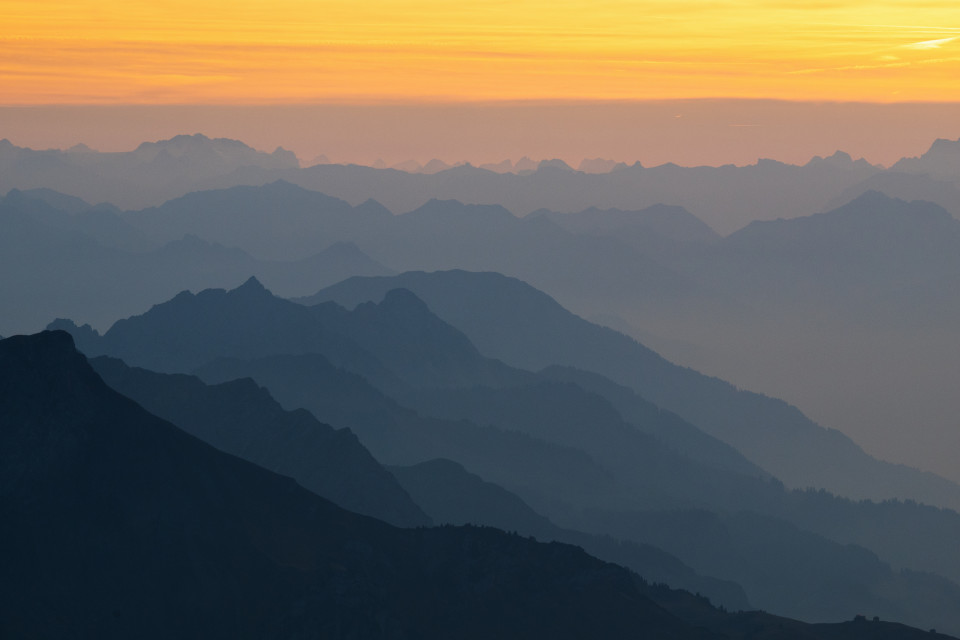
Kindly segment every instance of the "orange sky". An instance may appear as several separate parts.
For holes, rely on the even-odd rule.
[[[831,1],[570,0],[455,3],[448,0],[228,0],[0,0],[0,104],[246,104],[432,102],[537,99],[639,100],[671,98],[732,97],[881,102],[960,101],[960,5],[954,0]]]

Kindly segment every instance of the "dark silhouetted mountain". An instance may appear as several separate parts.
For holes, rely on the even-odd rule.
[[[770,475],[748,460],[734,448],[722,441],[705,433],[679,416],[654,405],[629,388],[615,383],[602,375],[570,367],[554,365],[541,370],[537,378],[573,383],[584,390],[597,394],[608,401],[627,422],[692,460],[709,467],[726,470],[737,474],[764,478]]]
[[[732,583],[699,576],[676,558],[652,546],[616,540],[607,536],[597,536],[560,528],[533,510],[516,495],[467,471],[459,464],[450,460],[434,459],[409,467],[391,467],[392,471],[404,487],[427,511],[436,522],[456,525],[481,524],[537,538],[542,541],[559,541],[580,546],[596,557],[628,567],[650,582],[670,584],[675,587],[707,595],[714,604],[737,610],[751,608],[741,587]]]
[[[780,519],[749,512],[720,514],[697,511],[671,511],[627,514],[590,513],[583,519],[590,529],[618,537],[644,540],[676,556],[696,571],[710,575],[721,575],[743,585],[755,606],[802,619],[847,619],[850,611],[867,611],[882,618],[940,628],[956,633],[960,626],[956,605],[948,602],[960,602],[960,586],[936,575],[906,570],[894,570],[870,551],[855,545],[843,545],[800,529]]]
[[[342,510],[286,479],[209,447],[108,388],[73,349],[67,333],[53,332],[5,340],[0,347],[0,457],[0,507],[4,516],[0,539],[6,548],[19,551],[8,558],[0,591],[4,636],[17,637],[165,638],[199,634],[215,639],[305,636],[337,638],[447,638],[452,637],[569,638],[586,636],[690,638],[707,636],[664,611],[641,593],[645,587],[624,569],[596,561],[572,546],[540,544],[491,529],[463,528],[403,530]]]
[[[393,465],[411,465],[435,458],[448,458],[468,466],[484,476],[521,495],[529,502],[546,511],[565,514],[599,502],[618,508],[628,505],[648,504],[655,496],[635,496],[607,470],[600,466],[584,452],[515,432],[476,425],[467,421],[449,421],[419,414],[386,396],[361,377],[334,366],[319,354],[275,356],[251,360],[221,359],[199,368],[196,373],[210,384],[248,377],[265,387],[287,409],[304,407],[324,422],[351,429],[380,462]]]
[[[430,520],[348,430],[337,430],[318,421],[307,411],[284,411],[268,392],[247,378],[209,387],[195,377],[179,374],[158,374],[144,369],[127,367],[121,360],[99,356],[90,363],[109,386],[137,402],[150,412],[221,450],[296,480],[299,484],[348,510],[377,518],[398,526],[430,525]]]
[[[537,440],[510,435],[502,429],[485,429],[462,422],[436,419],[405,410],[378,394],[359,378],[342,375],[316,356],[278,356],[253,362],[221,361],[201,369],[200,375],[214,381],[250,376],[268,388],[287,408],[304,406],[326,421],[354,429],[379,459],[389,463],[408,463],[439,456],[455,459],[523,496],[538,509],[568,526],[577,518],[570,506],[584,506],[595,500],[625,504],[632,500],[650,507],[660,504],[675,506],[699,502],[715,507],[738,508],[751,507],[780,515],[806,528],[814,528],[853,542],[877,540],[868,532],[878,524],[875,518],[851,519],[848,511],[844,517],[849,525],[842,533],[823,524],[831,519],[830,510],[838,507],[835,500],[812,513],[797,507],[792,494],[782,492],[777,486],[740,476],[737,482],[715,468],[711,471],[670,453],[648,438],[616,434],[629,430],[608,406],[573,387],[564,387],[541,398],[514,388],[484,390],[466,414],[458,398],[477,393],[464,389],[437,393],[435,404],[449,401],[461,413],[439,411],[436,406],[416,405],[449,418],[470,417],[476,422],[533,433]],[[907,549],[919,539],[912,534],[895,543],[887,539],[877,550],[908,562],[930,564]],[[931,527],[938,539],[951,530],[939,522]],[[595,460],[615,472],[611,477],[590,464]],[[542,440],[556,442],[553,454]],[[576,454],[572,446],[590,453],[590,457]],[[564,478],[562,469],[578,470]]]
[[[347,306],[381,298],[387,290],[402,286],[418,294],[437,315],[465,333],[481,352],[517,367],[533,370],[559,364],[596,372],[630,388],[658,406],[668,409],[742,452],[747,458],[792,487],[824,487],[843,496],[874,498],[911,497],[937,505],[960,506],[960,488],[936,476],[873,459],[839,431],[822,428],[786,402],[738,389],[723,381],[671,363],[629,337],[612,330],[594,325],[567,311],[549,296],[518,280],[496,274],[452,271],[433,273],[407,273],[393,278],[348,280],[301,302],[333,300]]]
[[[211,290],[195,295],[184,293],[142,315],[118,322],[97,342],[87,329],[77,339],[92,353],[104,353],[163,371],[188,371],[221,357],[246,359],[285,354],[323,354],[342,367],[370,378],[374,385],[402,399],[413,397],[404,389],[464,389],[460,395],[476,394],[466,389],[484,384],[497,399],[479,399],[480,406],[508,406],[507,396],[517,396],[516,419],[504,420],[481,414],[446,414],[439,406],[421,405],[427,412],[453,421],[468,417],[478,424],[490,423],[586,451],[628,482],[637,499],[648,506],[678,504],[739,505],[771,490],[766,484],[705,468],[669,451],[664,445],[623,422],[607,401],[570,386],[545,381],[534,387],[519,387],[531,380],[532,375],[483,357],[461,333],[438,318],[408,290],[391,290],[381,303],[359,304],[352,312],[329,302],[310,309],[276,298],[253,279],[234,291]],[[331,425],[352,427],[380,459],[387,449],[417,451],[410,445],[369,441],[370,425],[357,424],[357,417],[366,415],[365,407],[353,405],[332,415],[318,402],[322,390],[312,388],[313,399],[301,393],[298,405],[284,387],[291,384],[316,384],[309,375],[287,376],[282,383],[245,372],[264,385],[287,407],[306,406]],[[439,393],[439,401],[459,397],[452,393],[423,391],[425,398]],[[449,451],[418,451],[419,457],[450,456]],[[609,492],[622,504],[621,492]],[[66,322],[51,326],[70,329]],[[583,429],[592,424],[596,432]]]
[[[522,431],[547,440],[582,449],[640,493],[670,495],[675,508],[698,501],[721,513],[745,509],[759,510],[785,519],[800,527],[816,532],[844,544],[858,543],[872,549],[897,566],[923,569],[960,580],[960,555],[943,551],[951,547],[950,540],[960,534],[960,513],[901,503],[855,503],[823,493],[783,492],[780,486],[709,470],[662,446],[659,442],[628,427],[599,397],[589,395],[569,383],[562,385],[540,383],[519,388],[452,390],[443,393],[428,391],[414,394],[411,405],[421,411],[450,419],[467,418],[477,423]],[[797,611],[783,608],[785,602],[802,594],[795,593],[782,599],[778,611],[801,616]],[[614,559],[583,543],[588,550],[610,560]],[[569,526],[586,526],[575,519],[564,521]],[[823,610],[806,616],[815,619],[829,613]],[[739,579],[731,573],[714,574]],[[912,528],[922,522],[922,528]]]
[[[338,364],[349,363],[356,369],[382,377],[390,377],[378,360],[345,336],[324,328],[313,311],[273,296],[256,278],[252,278],[234,290],[208,289],[195,295],[185,291],[168,301],[154,306],[145,314],[118,321],[103,335],[97,350],[87,355],[109,355],[120,358],[130,364],[161,372],[187,372],[205,363],[220,357],[255,357],[283,353],[322,353]]]
[[[236,361],[215,363],[199,372],[209,380],[211,373],[224,379],[251,377],[264,386],[287,408],[306,407],[325,422],[351,428],[382,462],[408,464],[440,456],[455,460],[523,497],[530,505],[565,526],[586,524],[579,512],[583,507],[599,505],[618,510],[683,505],[679,498],[717,503],[716,492],[727,492],[732,498],[756,503],[757,508],[791,513],[789,497],[769,482],[758,492],[758,479],[741,476],[741,484],[733,483],[717,469],[703,469],[665,453],[655,460],[657,447],[649,437],[635,438],[633,454],[640,458],[635,477],[625,475],[630,461],[614,458],[632,451],[612,452],[584,439],[584,432],[572,432],[577,423],[565,422],[549,406],[557,394],[525,406],[529,399],[521,397],[517,407],[538,410],[546,420],[536,435],[553,437],[553,442],[489,427],[477,427],[468,422],[431,419],[397,407],[371,391],[370,387],[344,378],[308,350],[301,357],[278,355],[248,364]],[[308,336],[298,324],[307,312],[314,321],[323,313],[331,317],[327,327],[353,325],[357,337],[374,346],[382,339],[388,342],[373,350],[389,352],[389,340],[384,331],[396,325],[395,335],[400,341],[421,339],[417,335],[437,333],[424,352],[451,350],[460,353],[455,362],[475,354],[475,349],[450,327],[436,321],[410,292],[396,292],[390,301],[364,307],[363,313],[372,313],[376,321],[349,322],[352,312],[331,304],[294,310],[291,303],[276,299],[254,281],[233,292],[213,291],[168,302],[136,321],[140,326],[130,334],[144,348],[174,352],[171,335],[177,335],[179,348],[202,335],[205,341],[219,339],[218,348],[228,352],[249,350],[251,340],[256,348],[284,354],[298,332]],[[597,434],[605,438],[625,427],[608,405],[594,399],[584,405],[600,407],[596,415],[609,417],[607,425],[599,419]],[[573,442],[607,458],[604,462],[569,444]],[[214,325],[233,318],[228,330],[216,335]],[[493,404],[511,405],[502,401],[510,389],[497,391]],[[331,418],[330,406],[337,407],[344,421]],[[546,429],[555,418],[559,429],[553,435]],[[581,413],[580,425],[588,430],[592,423]],[[175,323],[165,324],[166,304]],[[567,390],[570,397],[585,399],[587,395]],[[619,465],[615,470],[603,466],[612,460]],[[279,332],[287,342],[274,342]],[[899,544],[915,544],[913,536]],[[180,329],[171,334],[170,325]]]
[[[648,505],[661,504],[677,507],[693,505],[725,510],[752,507],[780,497],[783,488],[777,483],[771,484],[754,475],[742,476],[725,469],[715,469],[691,460],[626,421],[607,400],[572,383],[541,380],[534,383],[494,389],[489,387],[417,390],[401,396],[403,402],[421,413],[451,420],[467,420],[482,425],[492,425],[584,451],[614,474],[639,495],[646,496]]]
[[[163,372],[188,372],[203,364],[222,357],[251,358],[280,354],[322,354],[339,366],[366,376],[382,389],[395,390],[405,386],[469,386],[520,380],[529,375],[482,356],[461,333],[438,318],[409,291],[396,290],[378,304],[361,305],[351,312],[331,302],[308,308],[272,295],[257,279],[251,277],[245,284],[228,292],[221,289],[206,290],[194,295],[186,291],[140,315],[116,322],[90,353],[116,356],[131,364]],[[83,344],[91,345],[88,334]]]
[[[500,362],[483,357],[462,333],[433,314],[423,302],[408,290],[398,289],[388,292],[379,303],[371,302],[359,305],[351,311],[332,303],[317,305],[310,309],[323,326],[348,337],[374,355],[391,370],[397,373],[407,384],[417,387],[460,387],[481,384],[502,384],[521,381],[529,377],[527,373],[514,370]]]
[[[388,469],[434,518],[435,522],[455,525],[474,524],[489,526],[543,539],[555,539],[559,529],[547,518],[537,513],[517,496],[495,484],[483,481],[480,477],[469,473],[459,463],[446,459],[433,459],[408,467],[393,466]]]

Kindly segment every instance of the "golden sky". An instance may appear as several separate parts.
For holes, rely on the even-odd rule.
[[[0,0],[0,104],[249,104],[425,102],[508,100],[620,100],[719,97],[888,102],[960,101],[960,4],[955,0],[830,1],[580,0],[455,2],[450,0]]]

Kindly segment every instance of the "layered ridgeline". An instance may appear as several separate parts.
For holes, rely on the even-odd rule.
[[[208,386],[195,377],[181,374],[162,374],[127,366],[115,358],[99,357],[90,362],[107,384],[162,418],[222,450],[298,480],[299,484],[347,509],[400,525],[424,524],[428,519],[385,470],[376,463],[348,430],[333,431],[302,410],[290,412],[282,411],[266,391],[245,378]],[[506,501],[505,517],[498,517],[489,511],[491,500],[477,500],[470,486],[456,483],[458,477],[472,478],[457,463],[447,462],[456,469],[455,473],[429,479],[430,484],[443,484],[451,501],[459,503],[464,519],[450,519],[444,511],[436,512],[435,524],[481,524],[547,540],[558,540],[583,546],[595,556],[631,568],[647,580],[709,595],[714,603],[736,611],[751,608],[739,585],[700,576],[673,556],[648,545],[639,545],[562,529],[532,511],[521,499],[500,488],[492,502]]]
[[[107,387],[72,347],[68,334],[52,332],[0,342],[0,509],[4,515],[0,535],[5,548],[18,550],[7,559],[0,591],[4,636],[23,637],[167,638],[198,635],[214,638],[315,636],[333,638],[566,637],[719,637],[673,616],[644,593],[657,593],[624,569],[596,561],[574,547],[540,544],[491,529],[400,529],[342,510],[291,481],[209,447]],[[749,622],[741,616],[725,616],[687,596],[659,590],[666,602],[679,596],[720,627]],[[905,638],[921,633],[883,623],[876,626]],[[768,617],[761,623],[775,629],[779,621]]]
[[[7,560],[0,602],[5,636],[34,637],[163,638],[199,634],[213,638],[317,636],[328,638],[505,638],[580,637],[743,638],[759,633],[771,638],[939,638],[944,636],[887,622],[859,620],[842,624],[808,625],[762,613],[728,614],[689,594],[649,585],[624,569],[595,560],[573,546],[539,543],[490,528],[399,529],[343,510],[289,480],[209,447],[106,386],[61,331],[0,341],[0,508],[4,516],[0,542],[19,551]]]
[[[633,210],[661,203],[686,207],[725,235],[752,221],[803,215],[843,203],[872,188],[906,199],[931,198],[954,213],[960,213],[959,171],[960,141],[938,140],[919,158],[905,158],[886,170],[838,151],[829,157],[816,157],[802,167],[765,159],[749,166],[685,167],[670,164],[654,167],[616,163],[576,171],[561,161],[529,162],[514,173],[503,173],[498,167],[446,166],[434,162],[436,171],[413,173],[402,170],[323,164],[301,169],[293,154],[278,148],[273,154],[259,152],[238,141],[193,135],[146,143],[130,153],[99,153],[82,146],[65,151],[22,148],[0,140],[0,191],[46,187],[95,203],[110,202],[127,210],[153,206],[193,191],[243,185],[260,186],[280,178],[357,204],[373,198],[395,211],[411,211],[433,198],[503,205],[521,215],[543,208],[561,211],[581,210],[593,207]]]
[[[838,431],[823,428],[806,418],[799,410],[779,400],[738,389],[725,382],[673,364],[628,336],[588,322],[564,309],[550,297],[519,280],[494,273],[448,272],[412,272],[389,278],[353,278],[299,301],[311,305],[331,300],[349,307],[371,300],[377,300],[395,287],[404,287],[422,298],[437,315],[461,330],[484,353],[519,367],[534,370],[560,365],[543,373],[577,383],[606,397],[627,414],[636,410],[628,406],[632,398],[609,381],[623,385],[660,407],[673,411],[718,439],[733,446],[753,462],[791,486],[825,488],[839,494],[859,498],[911,498],[938,505],[960,507],[960,487],[934,475],[875,460]],[[610,380],[599,380],[584,372],[597,372]]]
[[[114,319],[142,311],[159,299],[165,299],[185,289],[200,289],[225,283],[239,284],[254,273],[277,291],[292,295],[304,295],[353,275],[386,275],[393,272],[367,256],[354,245],[329,241],[297,260],[259,260],[242,250],[188,234],[180,234],[168,242],[155,240],[126,222],[120,212],[110,207],[93,207],[45,190],[25,192],[12,191],[0,200],[0,270],[17,276],[0,279],[0,298],[5,309],[0,325],[5,334],[36,331],[52,316],[73,316],[105,329]]]
[[[617,531],[637,543],[649,542],[643,529],[625,525],[641,518],[660,523],[660,531],[675,527],[664,547],[699,574],[729,579],[734,569],[753,606],[815,619],[844,617],[841,612],[873,611],[882,616],[947,629],[960,627],[953,618],[960,594],[950,581],[927,574],[894,571],[890,565],[960,574],[950,550],[960,522],[956,513],[923,507],[923,531],[890,530],[872,537],[879,515],[827,494],[791,494],[727,447],[670,412],[658,412],[626,389],[596,375],[583,377],[599,388],[589,392],[551,370],[537,375],[484,357],[461,332],[439,319],[409,291],[392,291],[380,304],[366,303],[351,311],[330,302],[309,308],[276,298],[253,280],[236,290],[184,293],[141,316],[119,322],[103,336],[59,322],[76,333],[79,346],[88,353],[109,353],[133,364],[171,371],[198,370],[209,382],[251,376],[288,408],[306,406],[325,422],[353,429],[381,462],[406,465],[444,456],[518,494],[533,507],[561,524],[602,534]],[[701,521],[676,516],[680,513],[716,512],[718,539],[709,548],[733,554],[729,564],[714,564],[729,575],[706,572],[687,558],[705,563],[695,542]],[[773,555],[792,560],[772,572],[744,557],[757,542],[724,513],[757,511]],[[656,437],[676,427],[673,450]],[[623,414],[596,390],[604,389],[623,406]],[[481,412],[491,397],[501,413]],[[912,515],[907,505],[892,505],[893,513]],[[562,415],[573,406],[589,407],[589,411]],[[859,541],[878,554],[851,546]],[[844,583],[841,597],[830,585]],[[420,414],[403,406],[403,402],[418,406]]]
[[[598,207],[640,208],[663,202],[684,206],[705,217],[715,228],[728,232],[754,219],[765,219],[778,210],[794,215],[820,209],[828,200],[883,170],[839,152],[828,158],[816,158],[804,166],[792,166],[766,159],[746,167],[681,167],[671,164],[655,167],[615,165],[602,172],[575,171],[559,160],[533,163],[519,175],[464,165],[430,174],[326,164],[301,169],[291,153],[279,149],[272,154],[258,152],[240,142],[193,135],[144,144],[128,153],[97,153],[81,146],[67,151],[24,149],[0,140],[0,191],[47,187],[93,202],[107,201],[126,209],[149,207],[192,191],[240,185],[258,186],[281,178],[356,203],[375,198],[396,212],[417,208],[431,198],[502,204],[522,214],[541,208],[560,209]]]
[[[286,411],[262,388],[247,378],[209,386],[194,377],[181,374],[166,375],[128,366],[115,358],[101,357],[91,361],[91,365],[110,387],[135,400],[147,410],[219,449],[296,480],[300,485],[348,510],[371,516],[397,526],[418,526],[430,524],[430,520],[359,442],[354,434],[345,429],[337,430],[320,422],[306,410]]]
[[[875,456],[928,469],[958,482],[949,452],[960,442],[952,426],[953,389],[943,382],[956,376],[955,328],[960,320],[960,223],[929,203],[896,201],[874,191],[825,214],[753,224],[723,239],[683,208],[659,205],[640,210],[590,209],[575,214],[540,211],[521,220],[502,207],[433,200],[408,213],[394,215],[372,200],[357,206],[286,182],[192,193],[154,208],[130,212],[96,209],[93,223],[78,201],[42,191],[9,195],[0,206],[3,247],[0,257],[4,271],[18,276],[0,281],[0,298],[10,311],[0,320],[0,333],[38,330],[52,317],[71,317],[105,330],[111,320],[138,312],[180,290],[240,284],[251,272],[282,296],[307,294],[346,276],[388,274],[388,268],[427,270],[458,268],[506,273],[547,292],[567,308],[631,334],[672,360],[799,406],[820,423],[843,430]],[[922,437],[903,425],[923,424]]]
[[[199,135],[178,135],[168,140],[145,142],[131,152],[102,153],[80,145],[64,151],[55,149],[40,150],[18,147],[7,140],[0,140],[0,190],[48,188],[94,203],[108,202],[123,208],[138,208],[179,196],[190,191],[214,186],[221,181],[233,185],[247,171],[270,173],[299,168],[299,162],[293,153],[278,147],[273,154],[260,152],[239,141],[220,138],[213,139]]]

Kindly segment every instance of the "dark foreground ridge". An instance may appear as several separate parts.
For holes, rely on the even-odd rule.
[[[161,420],[106,386],[62,331],[0,341],[0,543],[8,552],[0,585],[0,636],[12,638],[40,637],[153,638],[190,637],[221,638],[688,638],[739,637],[758,629],[763,637],[933,638],[938,636],[887,623],[811,626],[759,614],[725,615],[684,593],[649,587],[628,571],[591,558],[577,548],[559,544],[543,544],[488,528],[399,529],[343,510],[285,478],[218,451]],[[674,613],[655,603],[645,592],[655,596]]]

